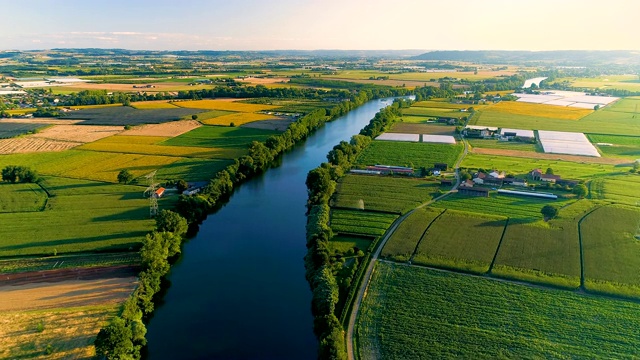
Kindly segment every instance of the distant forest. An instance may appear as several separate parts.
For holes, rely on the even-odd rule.
[[[635,65],[640,66],[640,51],[634,51],[619,50],[613,51],[587,51],[577,50],[555,51],[514,51],[484,50],[482,51],[432,51],[413,57],[412,60],[447,61],[459,61],[479,63],[505,64],[514,63],[552,63],[556,65],[575,66],[582,66],[608,64],[616,64]]]

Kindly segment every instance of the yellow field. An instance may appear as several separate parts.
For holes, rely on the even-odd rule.
[[[592,113],[594,110],[540,104],[535,104],[520,102],[508,101],[504,101],[490,107],[491,111],[509,114],[520,115],[524,115],[549,118],[553,119],[574,120],[578,120]]]
[[[164,100],[160,101],[151,101],[135,102],[131,103],[131,107],[138,109],[174,109],[177,107],[176,106]]]
[[[255,112],[273,109],[279,106],[240,103],[236,101],[222,100],[197,100],[195,101],[187,101],[173,102],[174,105],[185,108],[216,110],[223,110],[241,112]]]
[[[92,306],[30,311],[12,311],[0,313],[0,358],[7,359],[27,358],[32,359],[92,359],[95,355],[94,340],[101,327],[107,323],[118,311],[118,305],[114,304],[107,306]]]
[[[239,126],[250,122],[274,119],[274,116],[261,114],[249,113],[237,113],[235,114],[231,114],[204,120],[202,122],[208,125],[221,125],[228,126],[233,122],[235,126]]]
[[[113,136],[101,140],[78,147],[79,150],[89,150],[93,151],[106,152],[130,154],[157,155],[175,157],[197,157],[204,158],[229,157],[224,155],[230,150],[228,149],[197,147],[181,146],[171,146],[159,145],[158,143],[167,139],[166,137],[142,136]]]

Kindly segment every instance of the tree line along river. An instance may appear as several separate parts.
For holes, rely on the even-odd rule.
[[[316,359],[317,345],[312,329],[313,318],[310,311],[311,293],[305,278],[303,259],[306,252],[305,237],[307,191],[305,184],[307,173],[326,160],[326,155],[340,140],[347,140],[367,124],[380,109],[392,103],[392,98],[370,101],[345,115],[327,124],[282,156],[280,165],[239,186],[225,206],[202,223],[198,234],[184,245],[181,258],[172,268],[168,278],[171,285],[157,307],[148,325],[148,359]]]

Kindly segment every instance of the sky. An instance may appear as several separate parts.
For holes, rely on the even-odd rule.
[[[62,48],[115,48],[157,50],[281,50],[285,49],[400,50],[412,49],[435,50],[640,50],[637,21],[640,10],[640,0],[388,0],[158,0],[0,0],[0,50],[20,50]]]

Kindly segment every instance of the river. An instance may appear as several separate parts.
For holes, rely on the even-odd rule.
[[[241,185],[233,194],[228,204],[203,222],[197,235],[184,245],[182,257],[172,268],[168,278],[171,284],[148,326],[148,359],[316,359],[317,345],[312,329],[313,318],[310,312],[311,293],[304,276],[305,234],[307,193],[305,183],[307,173],[324,161],[329,150],[341,140],[347,140],[365,126],[381,108],[391,104],[392,98],[371,101],[326,125],[282,157],[281,165]]]

